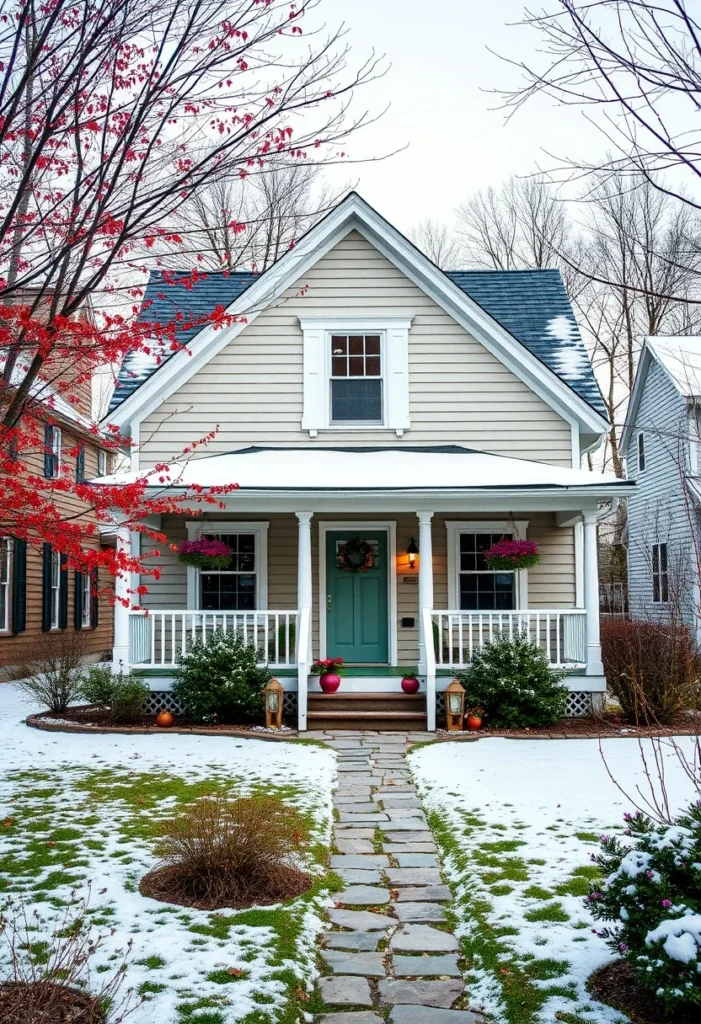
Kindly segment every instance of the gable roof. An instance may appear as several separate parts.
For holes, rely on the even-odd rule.
[[[129,356],[121,370],[108,418],[121,426],[140,420],[177,389],[257,317],[261,312],[352,230],[357,230],[380,252],[562,416],[596,442],[608,426],[605,407],[558,271],[468,271],[452,274],[444,273],[356,193],[350,193],[263,274],[210,274],[201,283],[210,300],[217,297],[208,310],[234,296],[226,311],[238,321],[220,331],[207,324],[191,337],[183,332],[189,350],[162,352],[155,358],[139,353]],[[190,301],[199,303],[199,284],[178,289],[178,308],[188,313]],[[153,292],[163,280],[154,278]]]
[[[638,363],[634,384],[629,403],[624,429],[621,436],[621,447],[624,452],[628,448],[631,433],[635,427],[639,407],[651,365],[653,361],[659,365],[674,388],[682,397],[688,399],[701,397],[701,336],[648,336],[644,340]]]
[[[481,270],[447,271],[446,275],[533,354],[552,370],[601,415],[606,416],[606,409],[583,342],[559,271],[554,268],[516,271]],[[146,289],[140,321],[170,323],[180,313],[185,323],[195,324],[175,333],[179,342],[186,345],[201,331],[203,319],[218,305],[227,307],[260,276],[249,272],[211,272],[191,284],[189,273],[171,275],[168,284],[160,272],[152,272]],[[110,413],[153,375],[174,354],[165,348],[147,355],[139,351],[129,353],[122,364],[109,408]],[[181,281],[188,281],[188,287],[182,286]]]

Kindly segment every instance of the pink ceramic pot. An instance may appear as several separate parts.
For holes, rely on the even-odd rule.
[[[322,692],[331,694],[334,693],[338,690],[341,683],[341,678],[338,674],[332,673],[327,673],[320,676],[319,681]]]
[[[401,687],[404,692],[408,694],[414,694],[418,692],[420,688],[420,683],[418,679],[404,677],[401,681]]]

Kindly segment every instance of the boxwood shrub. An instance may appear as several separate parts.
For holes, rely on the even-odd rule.
[[[174,673],[173,695],[189,718],[202,722],[246,723],[261,720],[264,710],[264,687],[272,676],[267,668],[259,667],[258,662],[263,656],[256,645],[245,641],[240,631],[230,632],[216,630],[203,641],[200,637],[194,641],[188,651],[182,655]]]

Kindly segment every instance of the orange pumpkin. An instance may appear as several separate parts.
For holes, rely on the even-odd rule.
[[[174,721],[174,717],[168,710],[163,710],[156,716],[156,724],[162,728],[167,728],[173,725]]]
[[[482,724],[482,718],[475,715],[466,715],[466,721],[467,727],[469,731],[476,731],[480,729]]]

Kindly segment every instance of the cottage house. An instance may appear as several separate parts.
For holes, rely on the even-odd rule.
[[[658,336],[646,338],[642,348],[621,443],[626,456],[627,475],[636,485],[627,503],[628,584],[630,611],[633,617],[662,622],[684,621],[696,636],[701,636],[699,587],[700,577],[698,509],[701,498],[699,439],[701,388],[701,337]]]
[[[200,454],[174,470],[170,486],[239,484],[225,499],[227,510],[194,518],[166,516],[159,525],[173,544],[202,536],[223,538],[234,552],[229,568],[211,573],[184,566],[173,551],[162,552],[160,580],[151,581],[141,609],[116,608],[114,666],[142,671],[163,704],[179,652],[196,635],[206,636],[216,627],[244,630],[283,683],[288,711],[295,706],[300,728],[348,724],[433,728],[451,677],[494,634],[525,629],[543,646],[551,663],[567,669],[571,712],[586,711],[605,689],[599,642],[597,543],[599,508],[631,490],[630,483],[580,469],[581,456],[598,446],[607,427],[605,408],[559,274],[555,270],[442,272],[357,194],[350,194],[264,274],[211,274],[187,289],[152,275],[144,315],[170,320],[177,309],[187,322],[220,304],[243,320],[221,330],[208,327],[182,332],[188,350],[132,356],[121,369],[108,418],[135,441],[136,455],[127,480],[157,464],[172,463],[183,447],[219,425],[215,438]],[[527,572],[490,572],[483,552],[502,537],[536,540],[543,560]],[[323,695],[308,668],[316,657],[342,657],[349,667],[338,696]],[[398,683],[407,666],[419,671],[421,691],[404,699]],[[138,539],[123,528],[118,543],[135,551]]]

